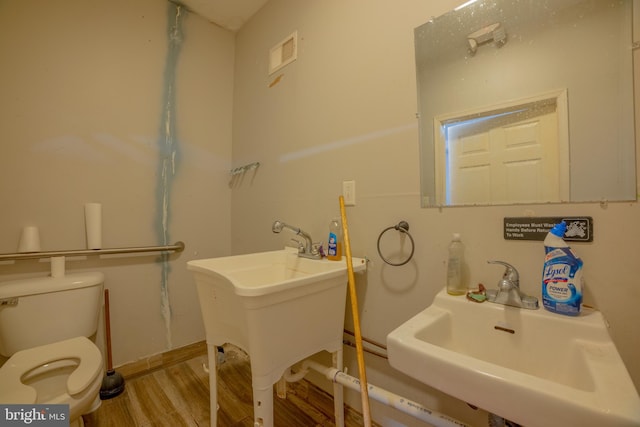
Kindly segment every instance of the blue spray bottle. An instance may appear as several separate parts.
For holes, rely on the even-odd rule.
[[[567,227],[565,222],[561,222],[551,229],[544,241],[545,249],[545,257],[542,280],[542,299],[544,308],[555,313],[574,316],[579,315],[581,308],[583,289],[582,268],[584,263],[571,249],[563,239]]]

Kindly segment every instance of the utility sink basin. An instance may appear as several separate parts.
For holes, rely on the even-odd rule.
[[[348,277],[348,264],[345,256],[340,261],[316,260],[300,257],[294,248],[282,250],[189,261],[186,266],[194,275],[205,329],[209,360],[211,408],[211,426],[216,427],[217,385],[216,379],[217,347],[230,342],[249,353],[251,366],[255,424],[265,427],[273,427],[273,386],[292,365],[321,351],[333,353],[341,352]],[[351,258],[354,272],[366,271],[366,260],[358,258]],[[343,409],[341,400],[336,399],[336,417],[341,417]]]
[[[438,390],[527,427],[577,426],[616,427],[640,425],[640,399],[628,372],[608,332],[606,322],[600,312],[586,307],[579,316],[572,317],[555,314],[542,309],[528,310],[486,302],[478,303],[467,300],[464,296],[451,296],[443,289],[435,298],[433,304],[387,335],[389,361],[392,367]]]

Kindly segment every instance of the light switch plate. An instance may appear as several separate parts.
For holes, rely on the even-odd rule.
[[[349,181],[343,181],[343,189],[342,193],[344,200],[345,206],[356,206],[356,184],[354,180]]]

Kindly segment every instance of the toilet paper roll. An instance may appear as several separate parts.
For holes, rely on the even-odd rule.
[[[50,257],[51,267],[51,277],[56,278],[65,276],[65,256],[59,257]]]
[[[87,203],[84,205],[85,213],[85,222],[87,246],[88,249],[102,249],[102,205],[99,203]]]
[[[18,252],[22,253],[29,252],[40,252],[41,250],[40,242],[39,231],[38,227],[34,226],[27,226],[22,229],[21,236],[19,242],[18,248]]]

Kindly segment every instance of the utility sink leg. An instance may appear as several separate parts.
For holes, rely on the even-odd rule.
[[[273,385],[265,389],[259,389],[254,386],[253,389],[254,415],[254,427],[273,427],[274,423],[273,416]]]
[[[337,382],[333,382],[333,398],[334,402],[335,424],[336,427],[344,427],[345,420],[344,419],[344,399],[343,386]],[[343,350],[341,349],[332,354],[333,367],[342,372],[344,366],[343,361]]]
[[[287,369],[284,374],[276,384],[276,393],[278,398],[282,399],[286,399],[287,395],[287,382],[285,378],[285,375],[290,373],[291,369]]]
[[[210,427],[217,427],[217,368],[218,350],[216,345],[208,343],[207,344],[208,363],[209,375],[210,397]]]

